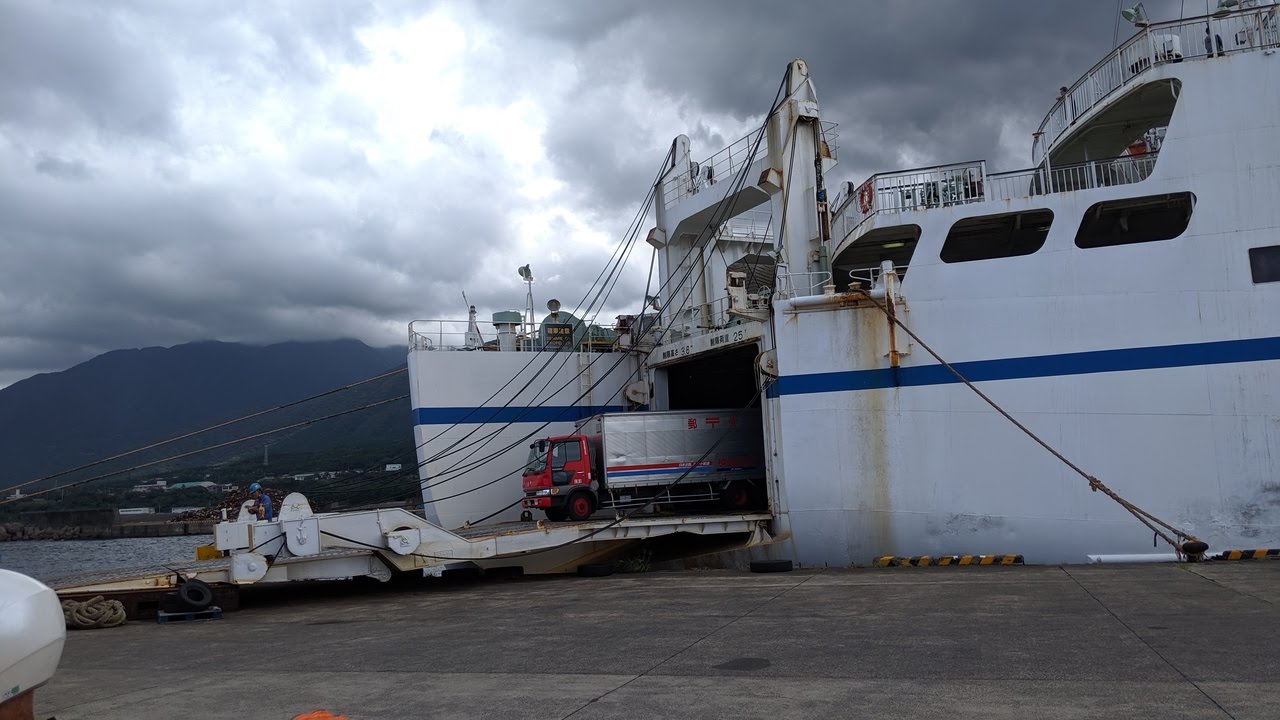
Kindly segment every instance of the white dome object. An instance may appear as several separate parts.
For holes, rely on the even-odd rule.
[[[56,593],[44,584],[23,574],[0,569],[0,703],[40,686],[53,677],[62,653],[66,632],[64,616]]]

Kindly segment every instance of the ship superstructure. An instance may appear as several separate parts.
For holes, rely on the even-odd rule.
[[[805,62],[795,60],[761,130],[696,163],[685,137],[675,139],[654,192],[656,223],[649,235],[662,281],[641,315],[627,318],[610,354],[579,342],[560,355],[545,392],[524,390],[535,352],[437,351],[416,343],[410,357],[423,485],[457,470],[440,460],[460,438],[489,433],[507,454],[445,485],[457,493],[492,480],[462,512],[429,490],[423,494],[443,525],[492,512],[519,498],[519,477],[498,481],[504,462],[517,471],[534,422],[553,435],[596,410],[756,408],[764,428],[776,553],[812,565],[863,563],[876,556],[1017,552],[1032,562],[1082,562],[1087,554],[1150,552],[1151,533],[993,409],[889,318],[894,317],[1030,430],[1136,504],[1218,547],[1257,546],[1280,537],[1280,223],[1274,199],[1280,192],[1280,38],[1274,4],[1163,23],[1148,23],[1069,87],[1033,135],[1031,168],[999,173],[977,161],[875,174],[864,182],[827,186],[839,149]],[[596,358],[612,355],[622,369],[602,382]]]

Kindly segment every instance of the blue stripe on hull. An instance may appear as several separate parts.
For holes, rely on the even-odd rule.
[[[1108,350],[953,363],[956,370],[972,381],[986,381],[1061,376],[1260,361],[1280,359],[1280,337]],[[940,364],[933,365],[782,376],[769,387],[768,396],[774,398],[784,395],[791,395],[959,383],[956,376]]]
[[[532,422],[540,423],[576,421],[596,414],[610,412],[624,412],[625,406],[556,406],[514,407],[453,407],[417,408],[413,410],[414,425],[473,424]]]

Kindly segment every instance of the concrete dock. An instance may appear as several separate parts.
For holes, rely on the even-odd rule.
[[[244,595],[245,609],[217,621],[188,624],[131,623],[113,630],[70,632],[56,679],[37,692],[36,718],[157,720],[177,717],[283,719],[322,708],[354,720],[381,718],[919,718],[1280,718],[1280,560],[1176,565],[853,569],[764,574],[712,571],[378,586],[325,587]]]

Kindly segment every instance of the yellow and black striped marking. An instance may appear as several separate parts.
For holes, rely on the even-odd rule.
[[[1214,557],[1217,560],[1249,560],[1280,557],[1280,549],[1251,549],[1247,550],[1235,550],[1225,551]]]
[[[1023,555],[958,555],[897,557],[893,556],[879,556],[872,561],[875,567],[923,566],[1014,565],[1024,565]]]

